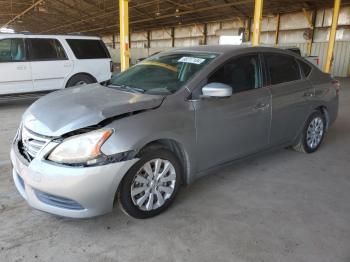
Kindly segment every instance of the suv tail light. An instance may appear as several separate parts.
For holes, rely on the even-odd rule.
[[[340,90],[340,88],[341,86],[339,81],[335,79],[332,79],[331,84],[332,82],[332,84],[336,90],[337,95],[338,94]]]
[[[110,70],[113,74],[113,61],[110,61]]]

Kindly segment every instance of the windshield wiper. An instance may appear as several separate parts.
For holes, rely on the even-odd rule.
[[[121,89],[121,90],[130,92],[135,93],[144,93],[145,91],[144,89],[140,88],[132,87],[125,85],[115,85],[111,84],[107,86],[110,87],[115,87]]]

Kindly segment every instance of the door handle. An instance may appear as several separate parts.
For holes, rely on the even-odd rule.
[[[313,97],[314,95],[314,93],[312,92],[306,92],[302,95],[305,97]]]
[[[65,62],[64,67],[69,68],[67,67],[71,67],[71,64],[70,63],[66,63]]]
[[[20,65],[16,67],[18,71],[19,70],[25,70],[26,68],[26,66],[24,65]]]
[[[270,105],[265,103],[260,103],[256,105],[253,109],[253,111],[259,111],[257,110],[262,111],[263,111],[269,108]]]

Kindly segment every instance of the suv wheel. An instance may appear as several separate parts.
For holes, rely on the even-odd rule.
[[[95,81],[90,76],[81,74],[82,75],[77,75],[72,77],[68,82],[66,87],[70,87],[82,85],[94,83]]]
[[[121,185],[118,195],[118,199],[120,206],[125,213],[134,218],[147,218],[155,216],[167,209],[173,201],[181,183],[181,166],[179,161],[175,155],[170,151],[165,149],[156,149],[151,151],[146,152],[141,158],[128,172],[125,176]]]
[[[300,152],[307,153],[312,153],[316,151],[318,149],[322,142],[326,131],[326,123],[324,115],[320,112],[319,111],[315,111],[315,112],[311,114],[307,121],[300,138],[298,144],[293,147],[295,150]]]

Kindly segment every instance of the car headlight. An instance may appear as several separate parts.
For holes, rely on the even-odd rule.
[[[101,147],[105,142],[111,135],[114,131],[111,129],[102,129],[78,135],[73,136],[66,139],[53,150],[48,157],[48,159],[54,162],[73,165],[78,164],[82,164],[89,165],[96,164],[104,155],[101,151]]]

